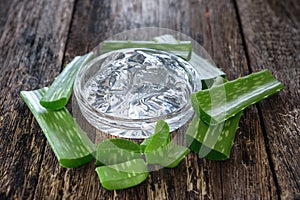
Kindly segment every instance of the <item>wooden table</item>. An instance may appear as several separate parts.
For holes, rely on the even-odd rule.
[[[0,0],[0,111],[0,199],[185,199],[300,199],[300,82],[300,3],[296,0],[241,0],[237,1],[225,0],[212,1],[206,0],[87,0],[25,0]],[[178,167],[151,172],[149,178],[138,186],[120,191],[108,191],[102,188],[95,172],[95,167],[93,162],[77,169],[65,169],[60,166],[35,119],[19,96],[20,90],[32,90],[49,85],[62,69],[74,56],[86,53],[106,38],[122,31],[143,26],[156,26],[168,28],[187,34],[205,47],[215,62],[228,76],[230,80],[264,69],[269,69],[275,77],[285,85],[285,89],[277,94],[245,110],[235,140],[230,159],[223,161],[212,161],[198,158],[196,154],[190,153]]]

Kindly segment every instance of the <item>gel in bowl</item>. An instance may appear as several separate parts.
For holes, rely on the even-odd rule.
[[[82,113],[89,123],[102,131],[116,136],[128,138],[145,138],[151,135],[153,132],[155,124],[160,118],[164,120],[169,124],[171,132],[185,124],[192,117],[193,113],[190,102],[190,97],[191,93],[201,89],[201,81],[194,67],[182,59],[170,53],[152,49],[134,48],[114,51],[101,55],[95,58],[86,65],[80,69],[76,78],[74,87],[75,95]]]
[[[203,65],[215,65],[202,46],[184,34],[168,29],[156,27],[146,27],[131,30],[115,35],[107,40],[152,40],[154,37],[166,34],[172,35],[176,38],[183,41],[191,41],[193,46],[193,51],[206,61],[194,67],[181,58],[168,52],[150,49],[140,48],[124,49],[101,54],[101,43],[93,50],[96,57],[80,69],[75,80],[74,87],[74,92],[76,99],[78,105],[84,118],[93,126],[99,130],[108,134],[124,138],[141,139],[149,137],[153,133],[156,122],[161,119],[166,121],[170,127],[170,131],[174,131],[184,125],[190,120],[194,113],[190,103],[190,94],[201,89],[201,79],[207,75],[198,72],[204,70],[196,70]]]

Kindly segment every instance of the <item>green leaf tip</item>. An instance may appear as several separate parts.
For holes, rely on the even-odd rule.
[[[99,143],[97,148],[96,159],[96,165],[109,165],[116,164],[124,162],[135,159],[141,158],[141,153],[140,146],[136,143],[132,141],[124,139],[114,138],[116,139],[111,139],[105,140]]]
[[[140,149],[141,147],[142,152],[145,152],[146,147],[147,147],[152,139],[152,136],[158,133],[159,134],[161,135],[159,136],[164,138],[163,141],[164,141],[162,145],[166,144],[170,142],[170,138],[169,133],[170,132],[168,124],[164,121],[162,120],[158,120],[156,123],[155,129],[153,134],[149,137],[144,139],[144,140],[140,145]],[[156,141],[152,142],[155,143],[155,142]],[[156,135],[155,137],[157,137]]]
[[[159,149],[160,147],[164,146],[170,142],[170,133],[168,124],[164,121],[163,120],[159,120],[156,124],[154,134],[145,140],[146,142],[141,144],[142,146],[146,143],[148,144],[144,147],[142,147],[144,150],[144,152],[148,152]]]
[[[200,158],[204,157],[211,160],[224,160],[229,158],[238,126],[240,118],[244,112],[239,112],[238,114],[228,119],[223,123],[215,125],[208,125],[201,120],[198,116],[194,116],[193,121],[189,124],[186,135],[186,140],[191,150],[198,154]]]
[[[99,177],[101,183],[104,188],[110,190],[119,190],[129,188],[137,185],[143,182],[147,178],[149,174],[146,163],[145,163],[143,159],[135,159],[129,161],[113,165],[97,167],[96,171]]]
[[[190,149],[186,147],[175,144],[171,142],[161,147],[152,151],[145,152],[145,156],[148,163],[151,164],[157,164],[164,167],[169,168],[173,168],[177,166],[185,157],[190,151]]]
[[[210,87],[213,82],[213,78],[214,79],[219,76],[225,78],[226,76],[226,75],[223,71],[218,68],[213,64],[206,59],[198,55],[194,52],[192,52],[191,57],[191,59],[187,62],[193,66],[198,73],[200,77],[203,89],[206,89]]]
[[[68,102],[70,97],[72,93],[74,81],[77,74],[77,71],[84,65],[90,61],[94,57],[94,53],[92,52],[81,56],[76,56],[64,69],[56,78],[40,101],[40,104],[44,107],[51,110],[58,110],[64,108]]]
[[[144,140],[145,141],[141,144],[141,148],[144,149],[144,153],[147,163],[152,164],[158,164],[164,167],[168,168],[172,168],[177,166],[185,157],[190,151],[189,149],[183,146],[180,146],[176,144],[170,142],[170,133],[168,124],[164,121],[163,120],[159,120],[156,124],[155,130],[153,135],[150,137]]]

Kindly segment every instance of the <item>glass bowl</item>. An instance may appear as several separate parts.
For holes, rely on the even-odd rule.
[[[195,69],[188,63],[182,59],[174,55],[167,52],[150,49],[137,48],[114,51],[98,56],[80,69],[77,75],[74,86],[74,92],[83,116],[94,126],[100,130],[116,136],[132,138],[145,138],[152,134],[156,122],[161,119],[166,121],[169,125],[172,131],[180,127],[184,124],[192,117],[193,113],[189,99],[191,93],[201,89],[201,81]]]
[[[174,131],[184,125],[194,114],[190,102],[190,94],[201,89],[201,79],[197,69],[181,58],[168,52],[153,49],[139,48],[122,49],[100,55],[101,44],[94,49],[96,57],[81,68],[78,73],[74,85],[74,92],[78,105],[83,116],[90,124],[99,130],[108,134],[120,137],[136,139],[141,139],[149,137],[153,133],[156,122],[161,119],[166,121],[170,127],[170,131]],[[150,38],[164,34],[171,34],[178,39],[192,41],[193,45],[193,51],[204,58],[209,62],[213,63],[207,53],[199,44],[183,34],[168,29],[154,28],[142,28],[129,31],[115,36],[108,40],[151,40]]]

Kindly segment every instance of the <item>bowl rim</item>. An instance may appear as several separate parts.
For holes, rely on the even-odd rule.
[[[104,113],[99,111],[89,104],[86,98],[83,94],[80,87],[81,83],[83,77],[94,64],[108,57],[109,55],[120,52],[136,50],[148,51],[162,54],[170,56],[178,62],[182,63],[186,66],[187,65],[195,70],[196,74],[197,72],[194,66],[190,64],[186,61],[170,52],[160,50],[145,48],[126,48],[120,49],[102,54],[94,58],[84,65],[79,69],[75,78],[74,85],[74,92],[77,102],[81,111],[83,108],[85,111],[89,111],[90,113],[95,115],[104,119],[115,120],[119,122],[145,122],[149,123],[151,122],[155,122],[161,119],[164,120],[174,117],[179,114],[187,112],[192,109],[191,103],[188,102],[183,106],[173,112],[166,114],[158,116],[146,118],[136,119],[138,118],[128,118],[120,117]],[[191,93],[201,89],[201,80],[198,86],[193,86]]]

